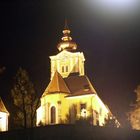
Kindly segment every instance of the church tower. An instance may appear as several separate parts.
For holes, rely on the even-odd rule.
[[[50,56],[51,70],[51,78],[50,76],[51,80],[54,75],[55,71],[58,71],[61,75],[64,78],[68,77],[71,73],[77,73],[79,75],[84,75],[84,63],[85,59],[83,53],[84,52],[76,52],[77,48],[77,44],[76,43],[72,41],[72,37],[70,35],[71,32],[69,28],[68,29],[67,21],[65,21],[65,26],[62,32],[63,34],[63,38],[62,36],[61,41],[57,46],[59,53],[58,54],[54,56]]]

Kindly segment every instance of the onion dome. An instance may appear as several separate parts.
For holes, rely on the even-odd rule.
[[[71,32],[68,27],[67,22],[66,20],[65,22],[65,26],[63,32],[62,30],[63,36],[61,39],[62,40],[58,45],[57,47],[59,51],[65,50],[72,51],[77,49],[77,44],[76,43],[72,41],[72,37],[70,36],[70,32]]]

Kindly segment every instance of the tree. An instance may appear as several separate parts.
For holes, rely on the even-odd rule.
[[[14,79],[14,85],[12,89],[11,90],[11,95],[13,99],[14,108],[13,119],[15,127],[20,128],[18,127],[22,128],[33,127],[35,124],[36,108],[37,110],[38,99],[33,85],[29,78],[27,71],[21,68],[20,67]]]
[[[113,127],[117,128],[120,127],[120,124],[115,117],[116,116],[113,116],[105,120],[105,127]]]
[[[131,125],[133,129],[140,130],[140,85],[138,85],[135,91],[134,89],[135,94],[136,92],[136,102],[133,106],[132,110],[128,113],[128,120],[129,120]]]

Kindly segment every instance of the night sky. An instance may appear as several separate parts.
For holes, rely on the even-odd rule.
[[[12,1],[4,0],[0,2],[0,66],[5,66],[6,69],[0,77],[0,96],[8,103],[7,97],[10,93],[13,83],[13,78],[15,75],[17,70],[20,66],[28,71],[30,78],[34,84],[38,95],[41,96],[49,81],[50,75],[49,56],[54,55],[58,53],[57,47],[56,47],[60,40],[62,35],[62,30],[64,26],[64,20],[67,18],[72,37],[78,46],[78,50],[83,51],[86,59],[85,68],[86,73],[92,82],[98,94],[101,98],[109,107],[121,123],[125,125],[126,119],[126,113],[130,108],[130,104],[134,102],[135,98],[134,90],[140,82],[140,19],[139,4],[133,14],[124,14],[119,13],[116,15],[109,11],[105,12],[108,8],[102,10],[90,0],[76,0],[76,2],[71,0],[63,0],[59,1],[51,0],[22,0]]]

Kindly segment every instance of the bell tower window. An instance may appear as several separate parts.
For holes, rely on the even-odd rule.
[[[62,73],[64,73],[64,66],[62,66]]]
[[[68,72],[68,66],[66,66],[66,72]]]
[[[62,66],[62,73],[68,72],[68,66]]]

